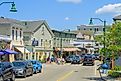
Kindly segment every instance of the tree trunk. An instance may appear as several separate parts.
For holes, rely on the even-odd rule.
[[[114,70],[115,63],[114,62],[114,51],[112,54],[112,70]]]

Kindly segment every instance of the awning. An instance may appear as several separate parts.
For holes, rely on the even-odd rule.
[[[62,51],[72,52],[73,51],[82,51],[80,49],[76,48],[62,48]],[[57,48],[56,50],[61,51],[61,48]]]
[[[16,49],[20,51],[20,52],[24,54],[25,53],[29,53],[31,52],[26,49],[27,48],[21,47],[15,47]]]
[[[18,54],[18,52],[8,49],[4,49],[6,50],[1,50],[0,52],[3,52],[5,54]]]

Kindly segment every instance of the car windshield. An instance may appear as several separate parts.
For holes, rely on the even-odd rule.
[[[32,61],[31,60],[32,64],[36,64],[36,61]]]
[[[22,62],[13,62],[13,66],[24,66],[26,65]]]
[[[86,58],[92,58],[92,56],[90,55],[86,56],[84,57]]]

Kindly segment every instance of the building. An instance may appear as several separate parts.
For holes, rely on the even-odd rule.
[[[45,60],[53,54],[53,40],[52,42],[53,38],[53,34],[46,21],[44,20],[41,20],[37,21],[21,21],[21,24],[25,26],[24,30],[23,31],[24,36],[23,37],[25,48],[29,50],[31,52],[30,54],[26,54],[24,59],[32,59],[41,60]]]
[[[54,34],[53,43],[54,53],[56,57],[60,57],[61,56],[65,58],[67,56],[71,54],[75,54],[79,51],[80,53],[81,50],[75,47],[70,43],[75,40],[76,40],[76,36],[77,34],[69,32],[60,31],[54,30],[52,30],[53,34]]]
[[[4,36],[2,37],[6,39],[7,37],[10,41],[5,42],[7,43],[7,47],[3,49],[8,49],[17,51],[18,52],[20,53],[15,55],[14,54],[6,55],[6,60],[9,61],[13,61],[19,58],[20,57],[21,58],[23,54],[22,55],[21,50],[20,50],[16,47],[23,48],[24,48],[23,39],[23,29],[22,31],[23,26],[19,24],[15,23],[18,21],[17,20],[1,17],[0,20],[0,34]]]
[[[77,26],[77,30],[84,31],[86,30],[87,31],[93,32],[95,34],[93,35],[98,34],[103,34],[104,27],[101,25],[79,25],[81,26]]]
[[[121,22],[121,15],[118,15],[113,18],[114,22]]]

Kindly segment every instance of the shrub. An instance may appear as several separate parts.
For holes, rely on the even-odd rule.
[[[114,69],[116,71],[121,71],[121,66],[115,66]]]
[[[108,71],[108,76],[110,76],[114,78],[120,77],[121,74],[113,70],[109,70],[111,71]]]

